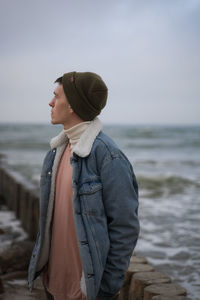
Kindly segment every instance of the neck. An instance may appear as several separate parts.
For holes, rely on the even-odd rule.
[[[80,122],[77,124],[67,129],[64,128],[64,132],[66,133],[68,138],[69,138],[70,147],[72,152],[74,147],[80,138],[80,137],[82,134],[87,128],[91,121],[86,121],[84,122]]]
[[[64,130],[67,130],[83,122],[84,121],[71,121],[70,123],[66,124],[64,124]]]
[[[66,123],[62,124],[64,125],[64,130],[67,130],[73,127],[74,126],[75,126],[80,123],[84,122],[79,116],[74,113],[73,113],[69,119],[68,119]]]

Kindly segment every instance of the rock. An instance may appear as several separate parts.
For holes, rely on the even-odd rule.
[[[5,280],[19,279],[23,278],[27,278],[28,274],[28,270],[24,271],[17,271],[9,273],[2,275],[2,279]]]
[[[27,270],[29,263],[33,247],[33,242],[32,242],[28,240],[23,240],[25,241],[14,242],[14,243],[10,245],[10,247],[3,251],[0,255],[0,259],[1,273],[3,274],[15,271],[23,270]]]
[[[27,286],[27,280],[18,279],[7,281],[5,281],[4,288],[5,291],[4,294],[0,295],[0,300],[45,300],[47,299],[45,294],[43,285],[40,278],[37,278],[34,283],[34,288],[32,292],[30,292]]]

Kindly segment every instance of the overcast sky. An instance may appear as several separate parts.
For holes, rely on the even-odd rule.
[[[200,0],[103,0],[99,1],[93,0],[54,1],[50,0],[0,0],[0,122],[50,122],[50,108],[48,104],[52,97],[54,88],[54,80],[65,72],[76,71],[89,71],[98,73],[105,81],[109,90],[109,95],[107,105],[102,112],[100,119],[105,123],[130,123],[137,124],[146,123],[155,124],[159,123],[164,124],[180,123],[189,124],[200,123]]]

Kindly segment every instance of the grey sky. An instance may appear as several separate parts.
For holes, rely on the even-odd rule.
[[[91,0],[58,1],[46,0],[0,0],[0,101],[1,105],[0,114],[0,121],[13,121],[50,122],[50,110],[48,104],[52,97],[55,86],[52,82],[64,73],[71,71],[91,71],[99,73],[107,84],[109,91],[108,103],[100,117],[104,123],[200,123],[200,0],[136,0],[103,0],[99,1]]]

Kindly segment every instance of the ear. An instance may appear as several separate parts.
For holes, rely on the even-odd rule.
[[[73,113],[74,112],[70,105],[68,105],[70,113]]]

